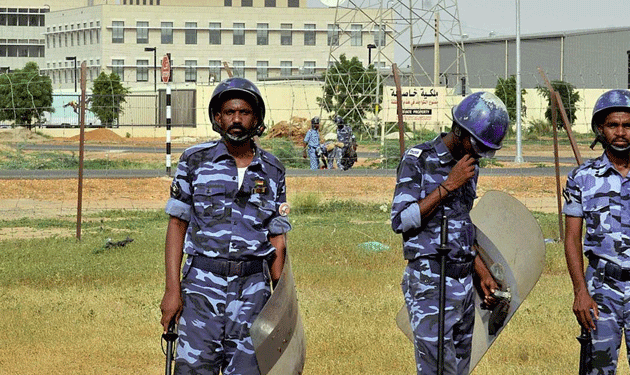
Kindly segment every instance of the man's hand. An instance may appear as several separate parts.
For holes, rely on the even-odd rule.
[[[478,163],[477,159],[473,158],[470,154],[465,155],[458,161],[449,174],[447,178],[443,183],[446,188],[450,191],[454,191],[463,185],[469,180],[474,177],[476,164]]]
[[[598,319],[599,315],[597,304],[595,302],[589,294],[587,290],[583,289],[576,292],[574,298],[573,311],[580,325],[585,328],[590,332],[591,330],[596,328],[594,323],[593,318]]]
[[[170,321],[174,318],[178,320],[182,310],[183,306],[181,298],[181,293],[178,291],[165,291],[160,307],[162,313],[162,317],[160,322],[164,329],[164,333],[167,332]]]
[[[479,255],[477,255],[474,261],[475,271],[479,278],[480,282],[480,286],[483,293],[483,303],[489,306],[493,306],[497,301],[497,300],[494,296],[495,291],[499,290],[499,286],[494,278],[483,261]]]

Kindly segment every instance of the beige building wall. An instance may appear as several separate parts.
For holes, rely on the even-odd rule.
[[[208,84],[228,77],[224,62],[237,74],[236,66],[243,65],[245,79],[259,80],[259,64],[265,64],[268,78],[294,77],[307,74],[312,66],[318,75],[326,69],[331,48],[328,44],[329,30],[335,19],[335,8],[284,8],[280,11],[276,8],[238,8],[238,13],[231,7],[160,6],[156,7],[112,5],[102,5],[51,12],[48,16],[46,37],[50,47],[47,51],[45,71],[53,78],[53,86],[57,89],[72,89],[74,84],[66,79],[67,70],[74,68],[65,63],[67,56],[77,56],[77,62],[86,61],[95,79],[100,71],[122,70],[122,78],[126,85],[132,89],[153,88],[153,53],[144,51],[145,47],[156,48],[157,66],[166,53],[171,53],[173,73],[173,85],[186,87]],[[375,42],[371,27],[365,26],[362,31],[358,45],[350,44],[351,30],[342,30],[339,37],[339,46],[333,51],[336,56],[344,53],[349,57],[356,56],[367,66],[368,58],[367,45]],[[352,24],[369,24],[369,16],[375,16],[376,10],[357,10]],[[219,23],[221,28],[221,45],[210,44],[210,23]],[[305,45],[305,24],[315,24],[315,45]],[[244,45],[234,45],[233,40],[235,24],[244,25]],[[268,45],[257,45],[258,30],[261,23],[268,26]],[[162,36],[164,23],[172,24],[172,43],[163,43]],[[148,23],[148,40],[138,41],[139,21]],[[150,71],[146,80],[139,80],[137,74],[139,63],[148,64]],[[291,45],[281,45],[281,35],[285,26],[291,27]],[[186,33],[196,34],[196,43],[192,44],[186,40]],[[387,55],[393,56],[393,42],[382,50]],[[118,42],[114,42],[112,36],[116,31],[120,37]],[[219,76],[215,73],[217,61],[221,63]],[[66,46],[67,37],[74,39],[74,44],[70,43]],[[119,25],[124,25],[121,35]]]

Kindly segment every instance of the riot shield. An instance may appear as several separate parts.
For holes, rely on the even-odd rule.
[[[305,335],[299,312],[297,294],[288,251],[285,256],[285,262],[281,276],[275,289],[250,329],[250,334],[252,338],[259,367],[262,375],[293,375],[302,374],[305,359],[306,349]]]

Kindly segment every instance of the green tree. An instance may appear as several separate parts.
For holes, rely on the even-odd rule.
[[[324,90],[323,97],[318,97],[317,102],[323,109],[336,115],[342,116],[348,124],[362,124],[366,113],[373,113],[375,110],[375,96],[377,85],[377,72],[373,65],[365,68],[356,56],[349,60],[343,53],[339,60],[324,73]],[[379,90],[379,98],[382,98],[383,87],[381,83],[378,88]]]
[[[13,72],[0,75],[0,120],[13,120],[16,125],[25,125],[30,130],[33,124],[38,124],[44,122],[44,112],[54,112],[52,105],[53,100],[52,93],[52,85],[50,77],[40,75],[38,64],[34,62],[28,62],[23,69],[18,69]]]
[[[495,95],[501,99],[504,103],[506,105],[510,120],[512,124],[516,122],[516,79],[515,75],[511,75],[508,79],[500,78],[498,79],[497,84],[495,88]],[[521,89],[521,103],[523,104],[521,107],[521,115],[522,117],[526,115],[526,108],[523,96],[527,93],[525,89]]]
[[[581,99],[579,93],[572,84],[559,80],[550,81],[553,90],[558,92],[560,96],[569,121],[572,124],[575,118],[575,114],[577,110],[577,104]],[[545,113],[545,118],[552,124],[551,98],[549,89],[545,86],[538,85],[537,88],[538,93],[543,95],[548,100],[548,107]],[[559,129],[564,127],[564,123],[559,112],[557,115],[556,125]]]
[[[92,97],[90,101],[90,111],[94,113],[99,119],[103,125],[107,126],[113,124],[115,120],[117,121],[119,116],[123,111],[121,105],[126,102],[126,96],[131,91],[126,87],[124,87],[118,75],[114,73],[108,74],[102,71],[94,81],[92,88]]]

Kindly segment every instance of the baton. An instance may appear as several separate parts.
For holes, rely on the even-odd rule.
[[[448,236],[448,225],[446,215],[442,209],[441,226],[441,243],[437,250],[440,258],[440,273],[439,296],[438,328],[438,375],[442,375],[444,371],[444,351],[445,313],[446,291],[446,260],[449,250],[447,246]]]
[[[581,331],[581,335],[576,338],[580,342],[581,348],[580,352],[579,369],[579,375],[587,375],[590,369],[591,360],[592,354],[592,342],[591,333],[587,328],[582,327]]]
[[[165,375],[172,375],[171,367],[172,369],[172,364],[174,357],[174,343],[177,339],[178,335],[175,331],[176,320],[174,316],[169,324],[167,332],[162,334],[162,339],[167,342],[166,350],[165,354],[166,356]]]

